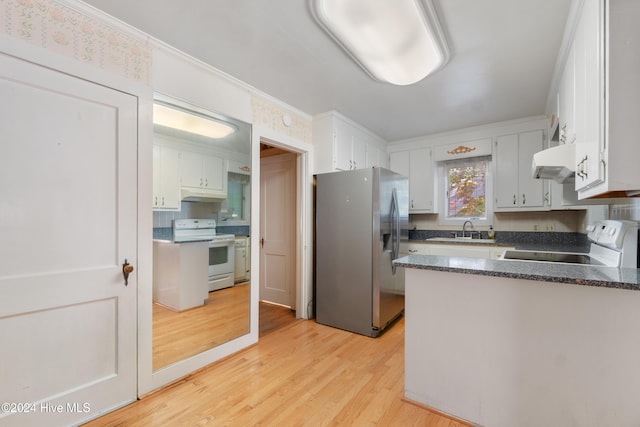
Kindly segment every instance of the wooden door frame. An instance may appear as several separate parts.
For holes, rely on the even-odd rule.
[[[260,142],[292,152],[296,154],[296,235],[295,239],[296,263],[295,306],[296,318],[309,319],[309,310],[312,297],[312,247],[311,243],[312,219],[312,193],[313,177],[311,167],[313,163],[313,146],[264,127],[254,125],[252,133],[252,189],[252,208],[254,213],[260,208]],[[252,280],[252,291],[251,295],[252,303],[252,328],[258,328],[258,310],[260,285],[259,280]],[[252,254],[259,254],[260,218],[259,214],[252,214],[251,235]],[[251,256],[251,271],[260,272],[259,256]]]
[[[297,179],[298,181],[297,165],[298,153],[283,151],[281,154],[260,158],[261,167],[276,164],[282,166],[286,163],[287,165],[286,169],[289,176],[289,183],[297,187]],[[297,305],[295,284],[296,280],[296,270],[297,261],[294,260],[292,267],[294,271],[292,281],[289,285],[289,297],[286,305],[292,309],[296,311]],[[290,252],[290,256],[297,258],[298,254],[296,248],[296,244],[298,232],[297,226],[300,225],[296,222],[292,228],[292,234],[288,240],[288,248]],[[293,197],[293,206],[290,205],[284,208],[280,213],[286,216],[286,212],[290,212],[294,218],[297,218],[297,208],[298,194],[296,189],[294,194],[288,194],[287,197]],[[261,193],[264,188],[263,184],[265,178],[261,171],[260,182]],[[261,301],[264,295],[262,294],[263,288],[259,287],[260,297]],[[261,222],[261,227],[263,224],[263,211],[260,212]],[[263,276],[262,265],[259,275],[261,281]],[[263,247],[260,256],[262,260],[264,248]],[[262,234],[259,236],[261,240],[266,235]],[[261,286],[264,283],[260,282]]]

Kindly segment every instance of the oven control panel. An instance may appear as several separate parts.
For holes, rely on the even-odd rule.
[[[637,225],[631,221],[611,220],[601,220],[587,226],[588,238],[593,242],[606,247],[617,249],[622,249],[624,245],[624,238],[631,233],[637,233]]]

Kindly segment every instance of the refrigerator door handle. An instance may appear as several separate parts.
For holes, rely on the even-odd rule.
[[[399,254],[400,238],[400,226],[399,209],[396,191],[395,187],[392,192],[392,199],[390,215],[391,225],[392,251],[391,256],[391,260],[392,274],[396,274],[396,267],[393,263],[393,260],[397,259]]]

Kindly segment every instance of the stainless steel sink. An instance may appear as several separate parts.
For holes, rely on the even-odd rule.
[[[433,238],[426,239],[427,242],[440,242],[445,243],[468,244],[488,244],[486,245],[496,244],[496,240],[494,239],[475,238],[467,237],[435,237]]]

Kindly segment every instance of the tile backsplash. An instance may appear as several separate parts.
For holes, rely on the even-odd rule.
[[[631,220],[635,221],[640,222],[640,199],[628,199],[628,202],[616,204],[610,206],[610,218],[612,219]]]
[[[217,219],[217,214],[220,209],[220,203],[185,202],[181,202],[181,212],[169,212],[153,211],[153,228],[163,228],[172,227],[172,220],[177,219],[189,219],[193,218],[204,219]]]

